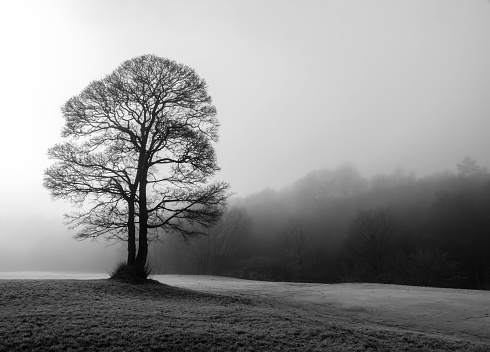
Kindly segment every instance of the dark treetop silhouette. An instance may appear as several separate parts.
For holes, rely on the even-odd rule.
[[[223,182],[206,183],[219,170],[212,142],[218,141],[216,110],[207,91],[206,83],[190,67],[152,55],[144,55],[125,62],[104,79],[92,82],[78,95],[68,100],[62,108],[65,124],[62,130],[64,142],[49,149],[48,156],[57,161],[45,171],[44,184],[54,198],[68,199],[80,207],[80,211],[65,215],[66,223],[73,228],[80,228],[75,238],[82,239],[104,237],[109,240],[128,240],[128,265],[136,275],[144,276],[151,230],[160,228],[168,232],[177,232],[187,239],[201,234],[218,221],[226,204],[228,184]],[[136,234],[138,230],[138,250],[136,254]]]

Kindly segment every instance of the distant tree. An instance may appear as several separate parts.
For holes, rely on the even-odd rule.
[[[352,197],[357,196],[364,193],[367,189],[367,181],[363,179],[359,171],[353,166],[349,164],[344,164],[339,167],[334,171],[335,181],[339,194],[344,198]]]
[[[77,194],[78,190],[64,194],[64,189],[70,188],[70,183],[85,184],[86,171],[91,169],[89,163],[64,174],[60,169],[71,163],[76,165],[78,158],[66,158],[52,149],[49,154],[58,162],[45,172],[45,184],[54,196],[71,200],[90,208],[70,218],[74,225],[93,227],[93,218],[89,214],[97,214],[97,206],[101,211],[101,227],[105,226],[107,219],[116,218],[119,225],[126,215],[129,229],[132,216],[138,231],[138,249],[136,257],[130,269],[138,276],[144,276],[148,253],[148,234],[151,229],[160,228],[168,232],[177,232],[186,239],[203,234],[205,229],[216,224],[226,203],[228,185],[223,182],[206,183],[219,170],[212,142],[218,140],[216,111],[207,92],[206,83],[189,67],[170,60],[152,55],[145,55],[124,62],[112,73],[101,80],[92,82],[79,95],[69,99],[62,109],[65,120],[62,136],[73,146],[74,153],[84,152],[88,159],[106,155],[121,161],[115,168],[88,185],[84,192]],[[98,170],[103,164],[101,159],[92,169]],[[130,170],[126,182],[121,181],[126,177],[123,170]],[[118,204],[121,199],[126,200],[126,205]],[[119,192],[115,195],[114,190],[119,188]],[[114,231],[109,225],[108,232]]]
[[[392,174],[388,175],[384,175],[380,174],[374,176],[371,181],[371,187],[377,189],[393,189],[398,187],[402,187],[405,185],[411,184],[415,182],[415,174],[404,169],[400,167],[397,167]]]
[[[299,217],[291,217],[288,222],[283,231],[280,238],[284,248],[289,257],[291,258],[296,269],[300,280],[303,281],[305,278],[305,271],[308,247],[308,235],[305,229],[304,219]]]
[[[457,168],[459,172],[460,175],[465,177],[478,175],[486,173],[486,169],[478,165],[476,160],[473,159],[468,156],[466,156],[463,160],[462,162],[457,164]]]
[[[236,207],[233,207],[225,211],[220,221],[213,227],[206,230],[206,235],[196,238],[189,243],[188,251],[198,264],[198,270],[199,274],[222,274],[225,268],[224,267],[234,255],[237,255],[244,238],[250,229],[251,221],[245,209]]]
[[[305,204],[300,208],[305,209],[308,204],[318,207],[334,199],[346,199],[361,194],[367,190],[367,183],[362,177],[358,170],[349,164],[345,164],[334,170],[325,169],[312,171],[302,178],[294,183],[294,188],[300,201]]]
[[[347,249],[354,261],[364,265],[372,280],[381,280],[386,273],[389,260],[392,253],[394,236],[399,232],[399,226],[392,214],[386,209],[382,209],[375,211],[360,211],[356,216],[351,223],[347,234],[346,245]]]

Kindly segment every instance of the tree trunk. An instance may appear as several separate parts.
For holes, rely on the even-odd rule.
[[[134,263],[134,267],[135,273],[139,276],[146,278],[145,272],[145,268],[148,254],[147,225],[148,218],[146,186],[147,186],[147,173],[145,165],[142,165],[144,171],[141,174],[139,193],[139,223],[138,252]]]
[[[129,212],[127,225],[128,227],[128,253],[127,266],[133,266],[135,261],[136,253],[136,239],[134,219],[135,219],[135,206],[134,204],[135,198],[134,196],[130,198],[128,209]]]

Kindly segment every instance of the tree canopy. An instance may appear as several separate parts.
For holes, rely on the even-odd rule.
[[[62,108],[65,124],[62,130],[63,142],[49,149],[48,154],[56,162],[45,171],[44,184],[55,198],[68,199],[80,207],[80,211],[66,215],[67,223],[80,228],[78,239],[103,237],[128,241],[128,265],[140,274],[146,263],[148,250],[149,230],[157,228],[181,234],[185,238],[196,236],[218,221],[226,202],[228,185],[224,182],[207,182],[219,170],[213,144],[218,141],[218,122],[215,108],[204,81],[190,67],[153,55],[144,55],[124,62],[115,70],[104,78],[90,83],[80,94],[69,99]],[[136,254],[136,231],[138,231],[138,253]]]

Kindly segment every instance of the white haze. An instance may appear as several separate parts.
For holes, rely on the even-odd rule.
[[[47,149],[58,141],[63,122],[59,108],[68,99],[79,92],[92,80],[101,78],[126,59],[148,53],[164,56],[193,67],[208,83],[221,123],[218,160],[222,170],[216,178],[228,181],[240,197],[266,188],[282,188],[314,169],[333,168],[344,162],[352,162],[365,176],[390,172],[399,166],[420,175],[451,169],[468,154],[484,166],[490,166],[490,3],[485,0],[422,0],[250,1],[115,1],[78,0],[72,1],[9,1],[0,3],[0,41],[3,47],[0,62],[0,98],[2,104],[0,150],[0,270],[79,270],[105,272],[119,258],[124,258],[124,251],[104,244],[79,243],[71,239],[72,233],[62,226],[62,214],[70,210],[69,204],[52,200],[42,185],[43,170],[51,163],[46,156]]]

